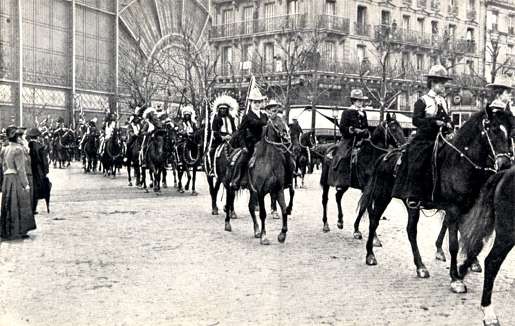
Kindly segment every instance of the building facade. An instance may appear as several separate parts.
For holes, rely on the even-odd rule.
[[[470,92],[462,93],[463,89],[474,85],[478,79],[473,76],[481,74],[483,64],[483,31],[485,12],[484,2],[477,0],[391,0],[383,1],[363,0],[359,1],[323,0],[224,1],[212,0],[213,25],[210,36],[213,47],[220,53],[220,69],[218,73],[220,82],[233,86],[252,73],[268,75],[272,79],[284,79],[286,63],[282,62],[282,43],[288,29],[317,29],[324,34],[323,42],[317,49],[320,54],[320,60],[315,73],[337,81],[331,96],[322,99],[317,105],[344,105],[346,96],[352,87],[361,85],[360,70],[366,62],[370,71],[364,79],[372,88],[377,87],[377,79],[384,68],[380,64],[377,41],[386,34],[394,48],[388,60],[390,80],[401,94],[390,110],[409,113],[426,84],[422,76],[432,64],[441,63],[449,68],[449,73],[457,77],[449,91],[449,99],[453,109],[466,111],[476,106],[477,102]],[[308,74],[304,78],[314,78]]]

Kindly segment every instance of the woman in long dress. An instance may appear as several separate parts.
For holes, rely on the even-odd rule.
[[[32,209],[30,187],[26,171],[27,165],[25,150],[21,144],[21,138],[24,132],[13,126],[9,126],[5,132],[9,141],[9,145],[3,148],[0,158],[3,167],[4,177],[2,188],[2,198],[0,220],[0,237],[4,240],[14,240],[28,237],[27,232],[36,229],[36,225]]]

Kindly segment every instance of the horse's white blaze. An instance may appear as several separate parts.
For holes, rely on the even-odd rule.
[[[497,320],[497,317],[495,313],[495,310],[492,304],[486,307],[481,307],[482,310],[484,315],[484,321],[487,323],[491,323]]]

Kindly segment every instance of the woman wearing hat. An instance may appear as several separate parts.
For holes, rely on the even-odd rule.
[[[26,136],[29,142],[30,156],[31,168],[33,180],[33,186],[32,205],[33,213],[36,214],[37,204],[38,200],[45,198],[47,189],[47,175],[49,172],[49,166],[46,152],[42,144],[37,140],[41,133],[37,128],[32,128],[27,131]]]
[[[489,101],[488,106],[496,109],[507,110],[511,110],[510,105],[512,98],[512,92],[513,88],[512,84],[510,80],[502,77],[498,77],[495,82],[486,85],[490,92],[489,97]]]
[[[3,148],[1,158],[4,174],[4,178],[2,186],[2,200],[0,218],[0,238],[7,240],[13,240],[27,237],[27,232],[36,228],[31,202],[30,188],[26,170],[27,162],[23,147],[20,143],[23,132],[14,126],[9,126],[6,132],[9,142],[8,146]]]
[[[359,147],[361,140],[369,137],[367,113],[364,109],[364,102],[369,98],[363,95],[362,89],[352,89],[350,95],[351,106],[343,112],[339,125],[340,132],[343,137],[339,145],[332,163],[332,168],[329,173],[333,176],[329,178],[333,180],[337,190],[342,190],[342,188],[351,186],[351,175],[350,170],[352,151],[355,147]]]
[[[267,115],[261,111],[263,107],[266,97],[257,88],[253,88],[250,92],[248,97],[249,109],[243,118],[237,132],[242,135],[243,139],[244,147],[242,154],[238,157],[236,162],[231,162],[233,170],[230,184],[231,188],[236,190],[240,188],[241,179],[245,172],[249,161],[253,154],[255,144],[261,139],[263,128],[267,123]]]
[[[445,97],[444,99],[446,82],[453,79],[448,76],[446,69],[440,65],[434,65],[426,76],[427,78],[428,93],[417,100],[414,106],[414,111],[412,121],[417,130],[416,134],[408,145],[406,153],[407,157],[404,166],[404,170],[399,172],[401,179],[397,182],[395,192],[408,199],[407,204],[409,208],[419,208],[421,203],[427,203],[432,200],[431,196],[433,187],[432,164],[432,153],[437,136],[440,130],[444,133],[451,133],[454,129],[451,120],[448,114],[448,107]]]

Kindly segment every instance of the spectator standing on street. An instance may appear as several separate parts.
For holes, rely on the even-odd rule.
[[[28,237],[27,232],[36,229],[36,225],[31,205],[30,188],[26,170],[27,165],[27,161],[23,146],[21,146],[23,131],[14,126],[9,126],[6,131],[6,135],[9,141],[9,145],[3,148],[0,157],[4,173],[4,178],[2,186],[2,199],[0,217],[0,237],[5,240],[14,240]]]
[[[31,128],[26,133],[29,143],[29,148],[31,167],[33,181],[32,210],[34,215],[36,215],[37,204],[39,199],[45,198],[46,181],[46,177],[49,172],[49,167],[47,155],[43,145],[37,140],[41,133],[38,128]]]

